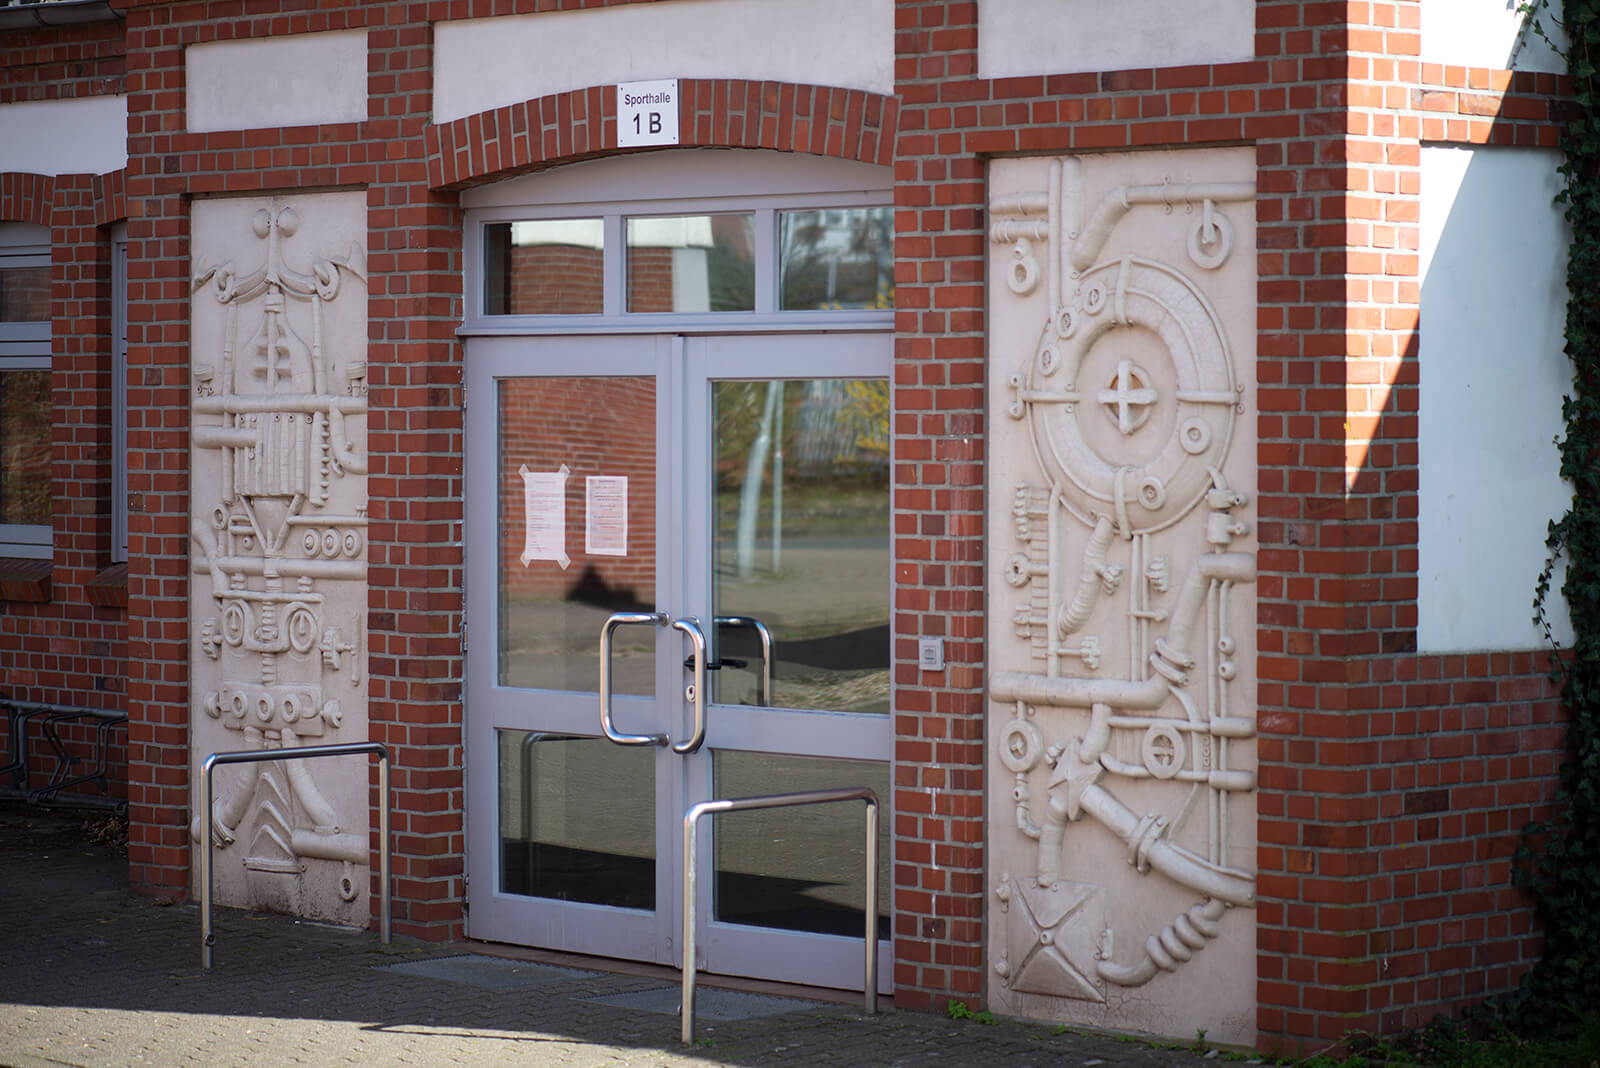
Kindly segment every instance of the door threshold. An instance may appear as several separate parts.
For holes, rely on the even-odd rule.
[[[457,944],[469,952],[520,961],[649,978],[676,984],[681,982],[681,971],[675,967],[614,958],[587,955],[470,939]],[[862,992],[711,973],[696,971],[696,985],[749,993],[845,1005],[861,1005]],[[894,1006],[892,995],[879,994],[877,1000],[879,1011],[892,1010]]]

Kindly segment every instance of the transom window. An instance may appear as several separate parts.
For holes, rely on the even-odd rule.
[[[775,329],[884,328],[892,327],[893,245],[892,193],[878,168],[766,152],[680,151],[650,157],[660,182],[639,189],[639,157],[630,157],[633,182],[617,182],[618,159],[580,164],[468,192],[465,334],[614,331],[716,332]],[[740,188],[727,188],[726,174],[737,172],[748,180]]]

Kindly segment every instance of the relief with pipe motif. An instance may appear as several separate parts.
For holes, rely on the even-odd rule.
[[[191,450],[192,793],[199,808],[199,763],[210,753],[366,740],[365,621],[367,548],[365,195],[334,193],[270,199],[197,201],[193,206]],[[364,757],[276,761],[219,767],[214,775],[213,843],[217,901],[360,925],[368,923],[368,767]],[[201,818],[194,816],[190,838],[201,841]]]
[[[1254,1040],[1255,962],[1255,193],[1252,152],[1224,149],[995,161],[990,169],[989,508],[989,904],[991,1007],[1018,1015],[1244,1043]]]

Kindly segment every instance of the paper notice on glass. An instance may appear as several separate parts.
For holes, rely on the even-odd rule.
[[[586,553],[590,555],[627,556],[627,527],[628,479],[624,476],[591,476],[586,478]]]
[[[525,544],[520,559],[525,567],[535,560],[557,561],[563,570],[571,563],[565,549],[565,489],[570,469],[563,464],[557,472],[530,472],[524,464],[518,470],[524,482],[525,500]]]

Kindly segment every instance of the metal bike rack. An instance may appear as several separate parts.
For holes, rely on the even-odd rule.
[[[108,796],[108,769],[112,729],[127,724],[127,714],[119,710],[20,702],[0,697],[0,712],[8,714],[9,763],[0,768],[0,778],[10,775],[12,783],[9,787],[0,787],[0,797],[17,797],[36,805],[110,808],[120,812],[126,812],[127,800]],[[71,774],[81,758],[69,752],[58,731],[59,724],[90,720],[95,729],[90,758],[92,770],[76,775]],[[30,765],[29,726],[33,719],[39,719],[42,739],[48,744],[56,762],[48,784],[38,788],[29,787]],[[100,788],[101,796],[61,793],[71,787],[93,782]]]
[[[865,942],[864,993],[865,1009],[870,1014],[876,1012],[877,960],[877,924],[878,798],[869,787],[851,787],[706,801],[694,805],[683,818],[684,849],[681,1022],[681,1042],[693,1044],[695,982],[697,851],[697,830],[700,817],[710,814],[859,800],[866,802]]]
[[[391,853],[390,830],[389,752],[385,744],[374,742],[362,742],[296,747],[286,749],[238,751],[211,754],[202,762],[201,873],[202,964],[208,971],[212,965],[212,950],[215,940],[212,924],[212,863],[214,816],[213,771],[217,765],[278,761],[364,754],[376,754],[379,758],[378,790],[382,799],[379,821],[380,853],[380,927],[382,943],[389,944],[391,940]]]

